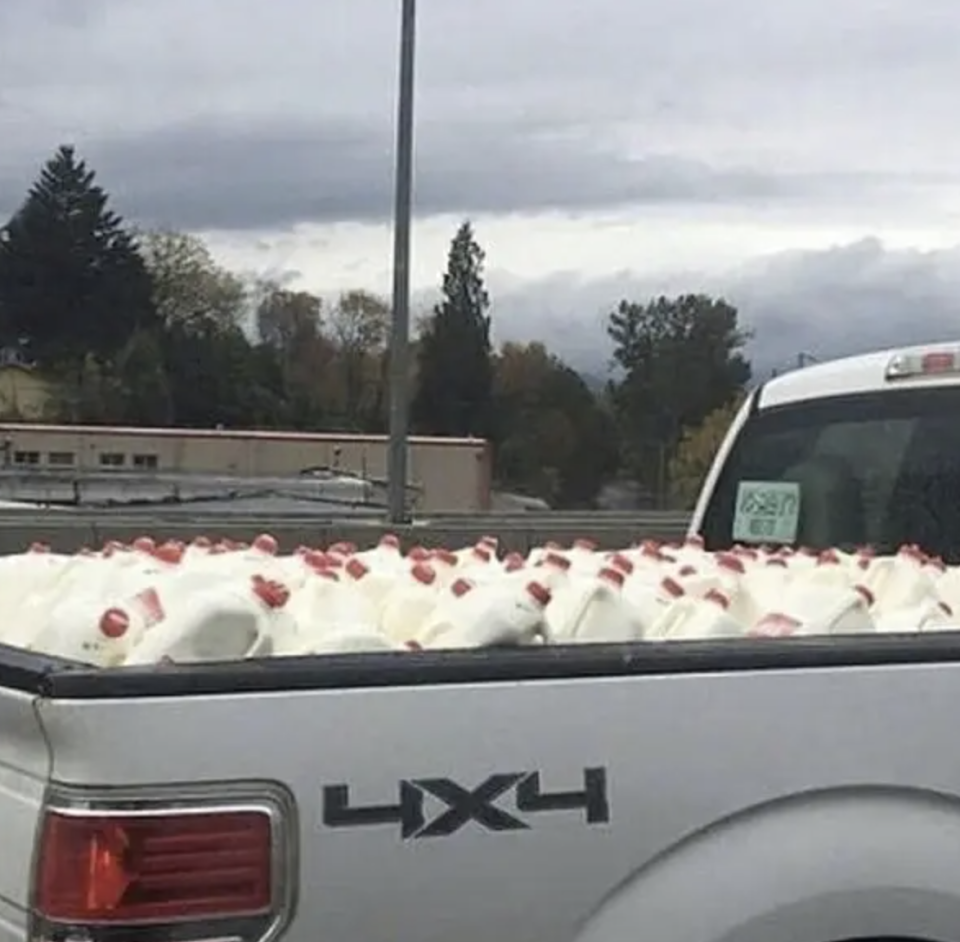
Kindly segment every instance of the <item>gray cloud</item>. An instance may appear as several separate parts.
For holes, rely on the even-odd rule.
[[[185,228],[226,229],[281,228],[300,222],[381,221],[390,217],[392,194],[392,138],[385,130],[355,122],[329,120],[318,126],[280,122],[252,127],[211,123],[187,125],[133,138],[91,143],[83,152],[127,213],[145,224],[163,223]],[[780,201],[821,200],[833,193],[849,199],[897,182],[895,178],[875,179],[837,174],[780,174],[748,168],[718,168],[693,160],[661,155],[631,160],[564,135],[565,129],[487,127],[465,124],[424,127],[418,148],[416,198],[419,214],[535,212],[560,207],[572,211],[647,204],[722,204],[742,206]],[[0,192],[16,192],[12,181],[0,181]]]
[[[491,275],[495,328],[500,339],[543,340],[577,367],[592,372],[604,372],[611,356],[604,329],[605,318],[621,298],[642,301],[659,294],[701,291],[723,296],[740,309],[743,323],[755,333],[748,350],[759,377],[794,364],[800,352],[824,359],[892,346],[960,338],[960,248],[928,252],[886,249],[879,240],[870,238],[824,251],[787,252],[754,261],[739,270],[712,279],[684,272],[647,279],[628,275],[585,281],[572,274],[561,274],[525,285],[505,283],[498,292],[496,272]]]
[[[447,0],[421,4],[418,75],[418,213],[522,212],[550,208],[577,210],[630,204],[765,203],[770,210],[857,213],[872,202],[898,214],[919,203],[942,207],[957,189],[955,171],[960,153],[953,91],[959,78],[960,6],[940,0],[847,0],[841,5],[819,0],[772,5],[755,0],[675,0],[668,4],[629,5],[619,0]],[[208,228],[268,227],[303,220],[383,219],[390,210],[398,3],[393,0],[233,0],[201,5],[180,0],[2,0],[0,36],[0,207],[10,210],[47,154],[61,141],[75,140],[136,221]]]
[[[170,127],[132,137],[89,142],[81,151],[126,215],[145,225],[165,224],[179,228],[235,230],[284,228],[302,222],[385,221],[392,211],[392,136],[388,128],[369,123],[331,118],[314,125],[301,121],[274,121],[250,125],[213,120]],[[531,118],[517,125],[458,122],[422,126],[417,148],[416,201],[418,215],[534,213],[559,207],[574,212],[625,206],[716,205],[763,208],[775,203],[800,210],[835,199],[849,205],[885,197],[897,202],[905,185],[910,192],[954,180],[943,174],[909,177],[893,174],[809,173],[715,166],[690,158],[653,154],[635,160],[596,145],[568,129]],[[25,191],[30,179],[24,174],[0,176],[0,210],[13,211],[3,200]]]

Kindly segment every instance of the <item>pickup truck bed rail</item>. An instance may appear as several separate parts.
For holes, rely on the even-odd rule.
[[[169,697],[305,690],[405,687],[659,675],[946,663],[960,661],[960,631],[925,634],[802,638],[589,645],[431,652],[409,652],[333,655],[140,668],[97,669],[0,645],[0,686],[47,698],[84,700]]]

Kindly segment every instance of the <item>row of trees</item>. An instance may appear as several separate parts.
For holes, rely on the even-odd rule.
[[[286,428],[383,433],[386,429],[388,398],[387,373],[390,309],[386,300],[360,288],[331,301],[266,280],[239,276],[216,263],[203,241],[192,235],[168,231],[134,231],[110,208],[108,195],[72,148],[64,146],[48,161],[16,213],[0,233],[0,346],[36,366],[58,389],[50,420],[192,427]],[[703,456],[750,374],[736,310],[726,302],[697,295],[639,303],[623,300],[608,318],[616,371],[604,390],[595,390],[543,342],[493,346],[490,298],[484,282],[484,253],[467,221],[452,239],[439,303],[417,323],[410,418],[416,433],[488,437],[495,444],[497,484],[547,499],[556,506],[591,506],[603,483],[619,475],[640,482],[647,492],[673,491],[682,501],[702,474]]]

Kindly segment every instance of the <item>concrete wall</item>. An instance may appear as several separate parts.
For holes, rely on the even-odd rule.
[[[58,522],[53,514],[42,514],[29,522],[6,515],[0,522],[0,554],[24,551],[33,541],[44,542],[60,552],[72,552],[84,546],[98,547],[109,538],[128,542],[141,535],[188,540],[196,536],[226,537],[247,542],[261,532],[272,532],[287,551],[300,545],[325,546],[345,539],[362,547],[372,546],[386,530],[399,534],[407,547],[415,545],[461,547],[476,542],[482,535],[497,534],[504,549],[522,551],[553,541],[566,545],[583,536],[593,537],[605,549],[625,548],[643,539],[675,540],[684,536],[687,515],[672,513],[647,513],[616,520],[607,518],[591,523],[586,518],[532,515],[530,520],[485,519],[480,516],[401,528],[386,528],[380,523],[308,521],[293,521],[226,519],[176,520],[147,517],[82,517],[74,523]]]

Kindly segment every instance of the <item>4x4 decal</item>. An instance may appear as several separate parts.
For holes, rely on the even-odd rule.
[[[582,811],[585,824],[592,826],[609,823],[610,818],[606,768],[583,769],[583,787],[579,790],[543,791],[540,772],[494,773],[474,787],[465,786],[449,778],[422,778],[402,780],[398,783],[398,795],[396,803],[377,805],[351,805],[349,784],[325,785],[322,794],[322,821],[327,828],[356,828],[398,824],[402,838],[406,840],[453,835],[471,822],[491,832],[529,830],[532,825],[526,818],[537,814],[554,811]],[[427,821],[427,800],[430,795],[445,807],[434,817]],[[514,810],[507,810],[498,802],[512,793]]]

